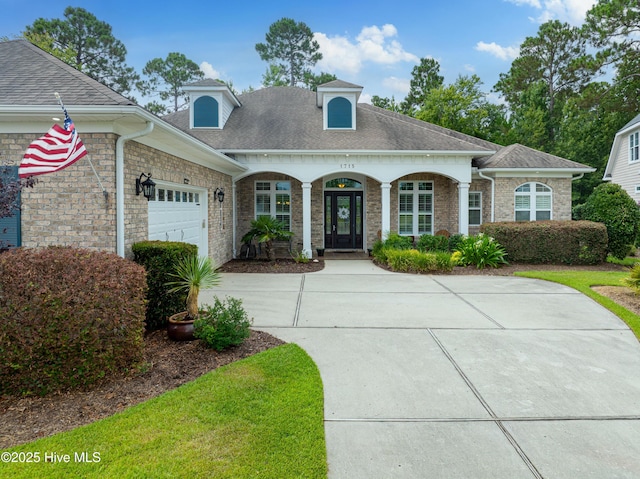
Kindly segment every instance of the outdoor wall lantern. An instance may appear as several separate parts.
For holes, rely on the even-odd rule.
[[[139,178],[136,179],[136,195],[139,196],[141,192],[148,201],[152,198],[155,198],[155,188],[156,184],[151,178],[151,173],[147,174],[142,173]],[[143,177],[147,178],[143,181]]]
[[[214,192],[214,197],[217,198],[220,203],[222,203],[224,200],[224,194],[225,196],[224,189],[222,188],[216,188],[216,189]]]

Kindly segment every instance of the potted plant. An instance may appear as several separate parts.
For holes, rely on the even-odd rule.
[[[176,340],[193,340],[193,322],[199,316],[198,301],[200,289],[207,289],[216,286],[220,283],[220,274],[209,257],[202,257],[191,255],[182,258],[175,266],[175,272],[171,275],[178,280],[167,283],[171,288],[169,292],[181,292],[186,293],[186,310],[169,317],[167,331],[170,338]]]
[[[287,230],[285,224],[274,217],[266,216],[262,216],[251,222],[251,230],[242,237],[243,243],[249,243],[255,238],[258,242],[265,244],[265,253],[269,262],[275,261],[275,256],[273,252],[273,240],[287,240],[294,236],[292,232]]]

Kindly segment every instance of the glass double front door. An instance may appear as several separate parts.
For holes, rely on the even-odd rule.
[[[325,248],[334,249],[358,249],[363,247],[363,199],[362,192],[347,192],[337,191],[335,192],[325,192]]]

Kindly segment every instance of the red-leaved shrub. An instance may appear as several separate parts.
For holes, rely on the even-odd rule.
[[[53,391],[86,386],[110,374],[133,369],[143,361],[143,341],[145,310],[146,281],[144,268],[114,254],[67,247],[53,247],[44,249],[18,249],[0,254],[0,394],[43,395]]]

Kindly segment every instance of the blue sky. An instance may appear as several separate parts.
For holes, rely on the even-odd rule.
[[[140,72],[147,61],[157,57],[165,58],[169,52],[180,52],[200,65],[208,77],[231,81],[238,92],[251,86],[258,89],[267,66],[255,51],[255,44],[263,41],[270,25],[284,16],[306,23],[314,33],[324,56],[316,69],[335,74],[338,78],[364,86],[363,98],[366,102],[372,95],[387,96],[402,100],[408,91],[412,68],[424,57],[435,58],[439,63],[446,83],[452,83],[460,75],[477,74],[483,82],[484,91],[489,92],[502,73],[507,73],[525,37],[535,36],[541,23],[554,18],[578,26],[595,0],[475,0],[371,1],[327,0],[320,2],[288,1],[194,1],[162,2],[142,0],[120,0],[100,1],[77,0],[70,5],[84,8],[112,26],[114,36],[124,43],[128,50],[127,63]],[[38,18],[62,18],[67,3],[36,0],[0,0],[0,36],[15,37]]]

